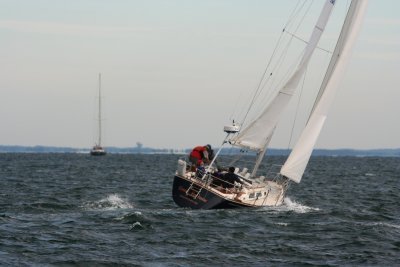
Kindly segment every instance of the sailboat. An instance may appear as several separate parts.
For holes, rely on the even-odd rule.
[[[101,73],[99,73],[99,85],[98,92],[99,90],[98,103],[98,139],[94,146],[93,147],[90,152],[91,155],[95,156],[99,156],[106,155],[106,150],[102,147],[101,143],[102,139],[101,140],[102,134],[102,126],[101,121],[102,123],[101,112]]]
[[[326,0],[323,5],[322,10],[309,38],[305,43],[305,47],[297,57],[297,62],[287,77],[276,90],[260,114],[253,120],[245,125],[241,123],[236,123],[223,127],[226,135],[217,153],[204,169],[194,166],[182,159],[178,159],[178,167],[174,177],[172,193],[173,199],[178,206],[196,209],[209,209],[251,207],[276,206],[282,205],[289,186],[292,182],[300,183],[320,132],[327,117],[328,108],[332,102],[347,63],[364,15],[366,10],[367,0],[352,0],[347,10],[334,50],[331,54],[329,63],[318,87],[319,89],[313,100],[307,122],[283,165],[276,172],[263,175],[258,175],[259,168],[265,156],[269,144],[284,111],[288,109],[290,100],[302,84],[311,58],[315,50],[319,48],[320,39],[335,5],[336,0]],[[221,181],[226,184],[224,177],[227,169],[216,165],[216,160],[225,145],[230,145],[245,151],[255,152],[256,156],[251,171],[242,166],[234,166],[234,172],[239,180],[228,186],[221,186]]]

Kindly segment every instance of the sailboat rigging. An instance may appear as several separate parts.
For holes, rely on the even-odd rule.
[[[278,123],[296,91],[306,71],[312,56],[318,45],[335,5],[336,0],[326,0],[321,12],[308,41],[300,56],[300,60],[292,73],[286,80],[258,117],[241,130],[241,125],[235,123],[229,126],[225,126],[224,130],[227,134],[215,156],[204,170],[197,166],[193,166],[182,160],[178,160],[178,168],[174,178],[172,195],[176,204],[182,207],[189,207],[195,209],[277,206],[283,203],[286,192],[291,181],[299,183],[303,175],[320,132],[326,119],[329,107],[332,102],[340,80],[349,57],[366,10],[367,0],[352,0],[348,10],[335,47],[308,120],[299,138],[284,164],[275,175],[257,176],[258,170],[267,150]],[[214,164],[222,149],[225,144],[256,152],[257,156],[252,171],[248,172],[247,168],[236,167],[234,172],[240,181],[226,186],[220,186],[228,182],[223,180],[227,171]]]
[[[98,139],[94,146],[93,147],[90,152],[91,155],[95,156],[99,156],[106,155],[106,150],[102,147],[101,143],[102,139],[102,125],[101,100],[101,73],[99,73],[99,77],[98,84],[99,82],[98,93],[98,112],[97,116],[99,117],[97,118],[98,124]]]

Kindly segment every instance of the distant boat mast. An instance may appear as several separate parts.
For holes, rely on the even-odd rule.
[[[101,122],[102,124],[101,113],[101,73],[99,73],[99,90],[98,107],[98,128],[99,126],[98,130],[99,134],[98,139],[98,146],[101,146],[102,127]]]
[[[102,127],[101,122],[102,124],[101,104],[101,73],[99,73],[99,78],[98,91],[99,89],[98,98],[98,141],[92,149],[90,153],[92,155],[101,156],[99,155],[104,155],[107,153],[101,145],[102,131]]]

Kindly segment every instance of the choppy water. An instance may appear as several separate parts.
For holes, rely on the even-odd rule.
[[[170,155],[109,155],[102,157],[74,154],[0,154],[0,265],[9,266],[225,266],[400,266],[400,158],[386,158],[316,157],[311,160],[308,171],[300,184],[292,184],[283,206],[272,208],[228,210],[189,210],[177,207],[171,199],[171,186],[178,156]]]

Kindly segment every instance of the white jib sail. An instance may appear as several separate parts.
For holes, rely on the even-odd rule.
[[[324,6],[306,47],[302,58],[296,70],[290,78],[280,90],[276,96],[258,118],[245,128],[237,137],[232,140],[234,145],[244,147],[258,151],[263,150],[265,146],[269,141],[279,120],[279,117],[286,108],[306,69],[312,55],[317,45],[324,30],[333,8],[335,0],[327,0]]]
[[[330,63],[328,67],[328,71],[324,78],[320,92],[323,92],[317,102],[306,126],[287,160],[281,169],[280,173],[295,182],[299,183],[305,170],[314,147],[327,116],[328,109],[332,102],[338,88],[338,84],[344,72],[346,66],[353,46],[361,25],[362,20],[366,10],[367,0],[353,0],[349,9]]]

